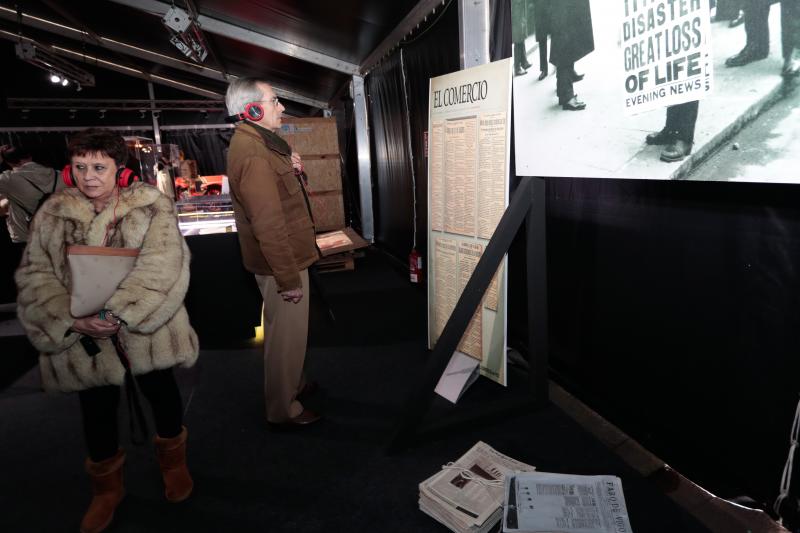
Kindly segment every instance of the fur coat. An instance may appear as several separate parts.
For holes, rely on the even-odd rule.
[[[124,371],[110,339],[94,339],[102,351],[93,357],[88,356],[79,340],[80,335],[70,329],[75,319],[70,315],[70,273],[66,258],[66,246],[74,244],[101,245],[108,227],[108,246],[139,248],[140,253],[131,272],[122,282],[105,307],[125,322],[118,335],[127,352],[133,373],[140,374],[177,365],[192,366],[198,357],[198,341],[183,304],[189,281],[189,250],[178,228],[174,202],[153,187],[138,182],[119,192],[100,213],[95,213],[92,203],[75,187],[53,195],[39,210],[33,220],[27,248],[15,277],[18,287],[18,316],[31,342],[40,352],[39,362],[45,390],[67,392],[124,382]]]

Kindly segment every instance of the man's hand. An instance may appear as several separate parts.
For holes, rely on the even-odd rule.
[[[292,152],[291,156],[292,164],[296,174],[300,174],[303,172],[304,168],[300,154],[297,152]]]
[[[102,319],[95,315],[86,317],[79,318],[74,321],[71,329],[79,333],[95,338],[107,338],[117,333],[120,328],[120,321],[111,315],[106,319]]]
[[[298,289],[293,289],[285,291],[280,292],[281,296],[285,302],[290,302],[296,304],[302,300],[303,296],[303,292],[302,288],[296,288]]]

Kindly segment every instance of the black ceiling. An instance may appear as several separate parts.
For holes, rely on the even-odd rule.
[[[255,0],[234,1],[218,0],[194,0],[192,4],[199,14],[274,38],[346,63],[361,65],[417,5],[418,0],[341,0],[337,2],[317,1]],[[0,0],[0,11],[6,15],[0,21],[1,47],[13,50],[11,35],[20,33],[39,42],[80,52],[86,55],[222,95],[227,83],[219,76],[202,75],[190,64],[180,68],[164,65],[142,53],[124,53],[96,44],[90,35],[81,36],[68,31],[63,35],[29,26],[18,24],[10,10],[18,8],[25,14],[161,54],[173,60],[188,60],[169,43],[169,33],[157,15],[111,1],[32,0],[16,1]],[[313,101],[330,102],[350,82],[351,74],[267,49],[231,36],[205,31],[204,35],[212,52],[202,65],[236,76],[257,76],[271,81],[276,87]],[[317,110],[306,102],[286,106],[290,114],[310,114]],[[68,59],[94,73],[99,69],[92,61],[74,57]],[[188,10],[186,0],[176,0],[175,6]],[[202,98],[202,94],[192,94],[186,98]]]

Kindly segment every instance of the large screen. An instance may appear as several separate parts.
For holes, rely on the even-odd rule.
[[[768,5],[748,18],[746,33],[743,15],[733,2],[721,0],[711,9],[708,0],[511,0],[514,59],[513,91],[516,165],[517,175],[570,177],[800,182],[800,97],[795,89],[800,63],[793,60],[791,39],[781,40],[781,21],[800,17],[788,7]]]

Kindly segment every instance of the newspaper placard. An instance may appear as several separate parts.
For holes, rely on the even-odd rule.
[[[508,59],[434,78],[430,82],[430,96],[428,148],[428,266],[428,347],[433,348],[508,204],[508,176],[510,149],[511,63]],[[505,386],[506,380],[506,285],[504,259],[490,293],[488,304],[478,308],[458,349],[481,362],[481,374]]]
[[[708,0],[618,0],[622,2],[624,14],[621,29],[624,72],[624,107],[626,114],[632,115],[668,106],[702,99],[712,91],[711,30]]]
[[[519,473],[507,476],[505,483],[505,500],[503,522],[503,531],[509,533],[532,533],[557,531],[561,533],[632,533],[620,479],[614,476],[586,476],[535,472],[531,473]]]

